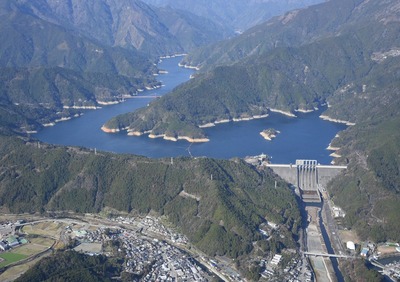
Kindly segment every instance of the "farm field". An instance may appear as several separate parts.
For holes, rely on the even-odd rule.
[[[12,252],[6,252],[1,254],[0,253],[0,258],[3,259],[0,263],[0,268],[3,267],[4,267],[12,263],[17,262],[27,257],[26,255]]]
[[[17,279],[18,277],[24,273],[31,267],[43,258],[49,255],[49,253],[42,256],[26,263],[12,267],[0,274],[0,281],[4,282],[13,281]]]

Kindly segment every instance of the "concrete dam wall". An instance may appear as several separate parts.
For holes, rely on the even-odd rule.
[[[347,166],[322,165],[318,164],[316,160],[296,160],[296,164],[267,164],[266,166],[270,168],[284,180],[300,189],[303,200],[308,201],[321,201],[319,191],[319,187],[326,187],[329,181],[334,178],[344,170],[347,169]]]

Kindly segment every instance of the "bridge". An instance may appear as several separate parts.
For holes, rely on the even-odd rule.
[[[354,257],[352,256],[343,255],[333,254],[322,253],[310,252],[303,252],[304,255],[308,256],[325,257],[343,258],[350,259],[354,259]]]
[[[347,168],[347,166],[327,165],[319,165],[316,160],[296,160],[296,164],[267,164],[266,166],[272,169],[277,174],[286,181],[299,189],[303,201],[308,202],[321,202],[319,187],[326,187],[327,183]]]

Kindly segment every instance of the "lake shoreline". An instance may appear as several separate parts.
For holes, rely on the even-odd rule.
[[[337,133],[347,127],[343,124],[324,121],[318,117],[326,110],[322,104],[320,109],[312,112],[302,113],[303,108],[298,111],[294,111],[296,118],[284,111],[274,112],[265,107],[265,113],[270,115],[245,115],[236,117],[236,123],[232,120],[222,117],[211,122],[204,120],[204,134],[199,134],[195,138],[189,137],[192,133],[167,134],[166,139],[162,136],[152,139],[147,137],[153,132],[146,130],[137,130],[116,124],[114,129],[110,129],[105,126],[106,122],[118,115],[133,111],[146,106],[151,101],[150,96],[161,96],[169,92],[178,85],[189,80],[194,71],[177,66],[181,58],[164,59],[158,67],[168,72],[158,78],[162,81],[163,88],[146,92],[144,87],[137,97],[144,97],[140,99],[126,99],[118,104],[105,106],[100,110],[87,110],[82,117],[58,123],[54,126],[42,128],[35,136],[38,140],[51,144],[83,147],[121,154],[129,154],[140,155],[152,158],[177,157],[183,156],[190,157],[207,157],[221,159],[243,158],[250,155],[268,154],[275,163],[294,163],[296,159],[316,159],[323,164],[329,164],[333,158],[328,155],[334,152],[326,149]],[[278,137],[271,142],[267,141],[260,136],[260,132],[269,128],[273,128],[282,132]],[[115,134],[106,134],[105,131],[114,131]],[[143,138],[129,138],[129,136],[140,136]],[[156,131],[158,135],[165,132]],[[108,101],[102,98],[103,103]]]

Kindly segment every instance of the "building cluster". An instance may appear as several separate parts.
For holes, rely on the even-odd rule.
[[[170,240],[175,243],[186,244],[188,243],[188,239],[184,235],[177,233],[174,232],[170,229],[166,227],[162,224],[158,218],[150,217],[151,216],[146,216],[145,218],[141,220],[140,224],[147,228],[146,231],[149,232],[158,234]]]
[[[282,255],[277,254],[276,253],[270,263],[272,265],[277,266],[280,262],[282,258]]]
[[[159,235],[164,238],[168,239],[174,243],[187,244],[189,239],[183,235],[175,232],[169,228],[165,227],[165,226],[159,219],[154,217],[148,216],[142,218],[130,217],[124,217],[120,216],[113,219],[112,220],[118,223],[123,224],[129,224],[138,226],[144,233],[150,233],[154,234]]]
[[[306,258],[297,256],[292,258],[287,264],[283,270],[278,266],[282,259],[282,256],[276,254],[272,259],[268,260],[261,260],[260,265],[264,270],[261,274],[262,278],[269,281],[278,281],[301,282],[305,281],[308,282],[314,281],[313,273],[309,264]]]
[[[155,239],[151,240],[138,237],[130,232],[124,232],[122,238],[124,250],[126,254],[125,256],[127,260],[125,270],[126,271],[143,277],[143,281],[206,281],[207,274],[196,264],[194,260],[189,257],[181,251],[165,242]]]
[[[393,281],[399,281],[400,279],[400,261],[395,261],[386,265],[385,266],[384,272],[385,274],[393,279]]]
[[[340,217],[344,218],[346,215],[346,214],[343,210],[343,209],[337,206],[333,206],[332,209],[332,211],[334,218],[340,218]]]
[[[309,282],[314,281],[314,277],[310,267],[306,258],[302,257],[304,258],[293,258],[284,269],[283,271],[285,274],[285,281],[294,282],[298,282],[302,281]]]
[[[187,243],[187,238],[182,235],[173,232],[167,228],[155,218],[149,217],[140,219],[126,218],[119,217],[113,220],[122,224],[134,224],[138,226],[140,230],[134,231],[122,228],[107,228],[103,227],[93,231],[81,229],[75,230],[68,226],[66,230],[83,244],[92,243],[105,243],[111,240],[118,240],[120,243],[118,251],[124,254],[125,261],[123,270],[136,276],[141,277],[141,281],[208,281],[209,276],[200,266],[196,261],[184,252],[163,240],[153,239],[145,235],[148,231],[159,234],[176,243]],[[92,255],[97,254],[94,252],[87,252]]]
[[[22,223],[18,221],[15,223],[9,222],[1,224],[0,225],[0,252],[19,246],[19,245],[28,243],[28,241],[24,238],[15,235],[15,225]]]
[[[377,247],[374,243],[368,242],[364,242],[361,247],[360,256],[366,258],[370,256],[376,256],[376,252],[377,248],[375,247]],[[347,247],[352,247],[351,244],[352,243],[348,243],[349,246]]]

